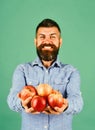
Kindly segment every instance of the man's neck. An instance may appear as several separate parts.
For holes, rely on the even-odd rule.
[[[52,64],[54,61],[46,61],[42,60],[42,64],[47,68],[49,68]]]

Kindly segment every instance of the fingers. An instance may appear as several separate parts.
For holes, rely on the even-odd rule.
[[[68,100],[66,98],[64,101],[63,107],[63,111],[65,111],[68,107]]]
[[[49,110],[51,114],[60,114],[60,112],[58,111],[56,111],[49,106]]]
[[[64,99],[63,109],[65,110],[68,106],[68,100],[66,99]]]
[[[18,93],[17,96],[19,98],[21,98],[21,93]]]
[[[32,97],[30,97],[25,100],[21,100],[22,104],[23,107],[27,109],[28,107],[28,103],[31,101]]]
[[[47,106],[42,113],[47,114],[51,114],[49,110],[49,106]]]
[[[48,114],[61,114],[57,111],[56,111],[49,106],[47,106],[47,107],[43,112],[43,113]]]
[[[22,99],[22,106],[26,109],[24,110],[28,113],[37,114],[41,113],[36,111],[35,111],[32,106],[31,108],[30,106],[30,108],[28,107],[28,103],[31,101],[32,97],[30,97],[25,100],[23,101]]]
[[[24,110],[28,113],[30,113],[35,110],[31,107],[32,108],[27,108]]]
[[[68,100],[66,99],[64,99],[64,102],[61,108],[57,107],[54,108],[55,110],[61,113],[62,111],[63,113],[64,109],[65,111],[68,106]]]
[[[40,112],[35,111],[32,106],[31,108],[28,108],[24,110],[28,113],[36,114],[40,114]]]
[[[44,111],[41,113],[47,114],[47,115],[51,113],[48,111]]]
[[[30,97],[25,100],[23,100],[21,99],[22,106],[23,106],[25,110],[25,112],[34,114],[38,114],[41,113],[36,111],[32,108],[34,107],[30,107],[29,109],[28,103],[29,104],[32,98],[33,97]],[[18,94],[18,96],[19,96],[19,95]]]
[[[46,106],[48,107],[44,110],[46,111],[43,111],[43,113],[48,114],[60,114],[67,109],[68,105],[68,100],[67,99],[63,99],[64,101],[64,102],[61,108],[57,107],[54,107],[53,110],[50,106]]]

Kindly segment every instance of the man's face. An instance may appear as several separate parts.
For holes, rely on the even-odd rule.
[[[60,46],[62,42],[62,40],[60,36],[60,33],[56,27],[40,27],[38,30],[35,40],[36,47],[37,53],[40,59],[46,61],[52,61],[56,59],[59,51]]]

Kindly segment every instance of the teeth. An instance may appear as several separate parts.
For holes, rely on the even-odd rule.
[[[43,48],[52,48],[50,46],[46,46]]]
[[[42,49],[49,50],[53,49],[49,46],[46,46]]]

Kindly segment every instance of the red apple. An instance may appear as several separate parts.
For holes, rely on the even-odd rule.
[[[57,107],[61,108],[63,104],[64,100],[63,101],[63,97],[61,93],[55,90],[48,96],[47,100],[48,98],[48,103],[52,108]]]
[[[38,95],[36,95],[32,98],[31,103],[31,105],[34,109],[36,111],[41,112],[45,109],[46,105],[46,99],[45,98]]]
[[[18,95],[18,97],[22,99],[23,100],[27,99],[28,97],[32,97],[37,94],[37,91],[35,87],[31,85],[27,85],[29,86],[24,86],[24,87]]]

